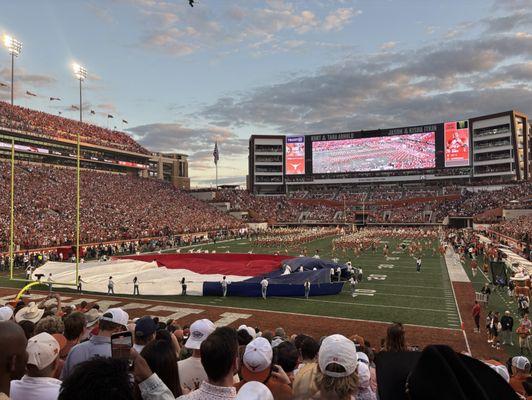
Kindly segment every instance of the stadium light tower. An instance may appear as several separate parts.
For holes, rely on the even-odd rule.
[[[14,103],[14,59],[20,54],[22,47],[22,43],[13,37],[8,35],[3,35],[3,41],[4,45],[10,53],[11,57],[11,105],[15,104]]]
[[[79,104],[80,118],[80,122],[82,122],[82,81],[86,79],[87,75],[87,71],[84,67],[77,63],[73,63],[72,66],[76,79],[79,79]]]

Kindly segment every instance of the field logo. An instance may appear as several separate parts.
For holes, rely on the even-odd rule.
[[[381,264],[376,268],[381,269],[393,269],[394,267],[394,265],[392,264]]]

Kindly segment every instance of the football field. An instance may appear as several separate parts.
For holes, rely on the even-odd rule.
[[[433,255],[433,247],[437,247],[436,243],[422,253],[422,272],[416,272],[415,260],[405,251],[394,250],[403,240],[383,237],[382,241],[389,243],[390,253],[387,259],[382,252],[382,245],[374,252],[368,249],[357,257],[351,252],[337,252],[336,256],[343,263],[350,261],[355,266],[363,269],[364,279],[357,285],[356,296],[352,298],[350,284],[346,282],[340,294],[331,296],[317,296],[306,299],[302,297],[269,297],[266,301],[261,298],[193,296],[139,296],[146,299],[239,309],[262,310],[328,317],[337,317],[355,320],[387,322],[401,322],[406,324],[430,327],[460,329],[460,323],[455,300],[444,260],[439,254]],[[218,253],[246,253],[250,251],[257,253],[278,253],[297,257],[301,250],[301,245],[293,248],[255,247],[248,239],[193,246],[195,250],[214,250]],[[328,237],[305,244],[308,254],[313,254],[318,249],[322,259],[331,259],[335,257],[332,252],[332,237]],[[6,287],[21,287],[22,283],[9,281],[5,275],[0,278],[0,285]],[[183,248],[181,252],[186,252],[189,248]],[[61,291],[69,293],[68,288]],[[48,290],[44,285],[41,289]]]
[[[405,251],[394,250],[402,240],[383,237],[383,242],[388,242],[390,250],[388,259],[382,253],[382,246],[374,252],[369,250],[356,257],[349,251],[335,254],[341,262],[351,261],[354,266],[363,268],[364,280],[357,285],[356,297],[352,298],[350,284],[346,282],[340,295],[310,297],[309,299],[284,297],[280,298],[271,297],[265,300],[258,298],[229,297],[225,298],[205,297],[179,297],[179,301],[201,304],[211,304],[219,306],[269,310],[274,311],[387,322],[401,322],[416,325],[460,329],[460,324],[456,305],[443,257],[433,254],[432,246],[424,251],[422,258],[422,269],[420,273],[416,272],[415,260]],[[257,253],[278,253],[299,256],[301,245],[296,248],[255,247],[247,240],[236,240],[222,243],[196,246],[195,248],[223,253],[227,251],[234,253],[246,253],[250,251]],[[318,249],[322,259],[333,259],[331,237],[311,242],[305,246],[309,254],[313,254]]]

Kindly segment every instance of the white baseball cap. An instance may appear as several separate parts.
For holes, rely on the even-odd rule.
[[[12,308],[8,306],[3,306],[5,307],[0,307],[0,321],[6,321],[10,320],[13,316],[13,310]]]
[[[358,363],[358,358],[355,343],[342,335],[338,334],[334,334],[325,338],[321,344],[318,356],[318,362],[321,372],[326,375],[332,377],[345,377],[354,373]],[[327,368],[330,364],[337,364],[343,366],[346,372],[336,372],[328,371]]]
[[[275,400],[270,390],[267,386],[260,382],[255,381],[251,381],[244,384],[237,393],[236,400]]]
[[[259,337],[250,342],[246,347],[243,357],[242,376],[246,382],[255,381],[263,382],[268,378],[273,357],[273,351],[271,346],[267,339]]]
[[[191,324],[190,329],[190,335],[185,344],[185,347],[189,349],[200,349],[201,343],[215,330],[215,326],[210,320],[206,319],[198,320]]]
[[[60,346],[56,339],[51,335],[45,332],[39,334],[34,336],[28,340],[27,347],[28,359],[27,364],[35,365],[40,371],[52,364],[59,355],[60,350]]]
[[[521,356],[516,356],[512,358],[512,366],[513,366],[521,370],[525,370],[528,364],[529,368],[530,366],[530,362],[527,357]]]
[[[113,323],[127,327],[129,319],[129,314],[120,308],[111,308],[106,311],[100,319],[100,320],[105,321],[113,322]],[[111,314],[111,316],[106,316],[107,314]]]

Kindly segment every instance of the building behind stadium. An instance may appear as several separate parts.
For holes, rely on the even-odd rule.
[[[503,184],[531,180],[531,141],[532,130],[526,114],[512,110],[463,120],[378,130],[300,135],[252,135],[249,140],[249,148],[247,186],[252,193],[262,195],[276,195],[311,189],[355,185],[388,184],[439,184],[446,186],[476,183]]]

